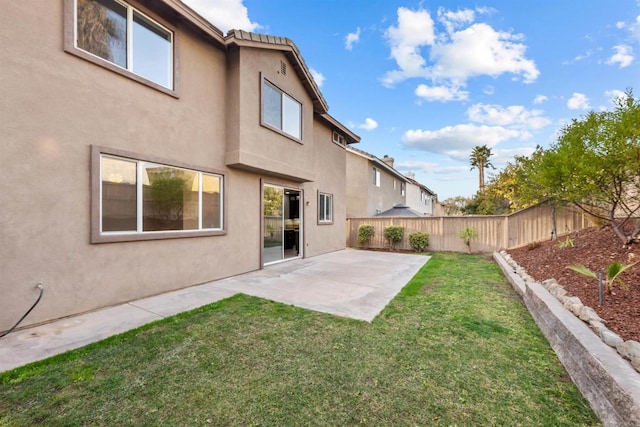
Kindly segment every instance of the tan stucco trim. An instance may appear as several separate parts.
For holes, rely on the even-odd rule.
[[[314,80],[299,50],[293,41],[287,38],[273,36],[260,34],[239,30],[230,30],[225,38],[227,46],[252,47],[262,49],[269,49],[282,51],[291,62],[302,83],[312,97],[315,112],[327,113],[329,108],[327,103]]]
[[[347,139],[347,144],[357,143],[360,142],[361,138],[333,117],[327,113],[323,114],[319,114],[318,116],[327,123],[331,126],[336,128],[346,135]]]
[[[227,235],[228,176],[221,171],[209,168],[161,158],[153,156],[144,155],[123,150],[95,145],[91,145],[91,204],[90,208],[91,222],[91,244],[170,239]],[[101,158],[101,154],[106,154],[141,161],[146,161],[169,166],[183,168],[222,176],[223,205],[222,210],[222,230],[154,232],[124,234],[102,234],[100,228],[100,214]]]

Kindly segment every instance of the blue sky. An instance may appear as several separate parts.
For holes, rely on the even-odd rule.
[[[437,193],[440,200],[455,196],[473,197],[478,187],[477,170],[470,171],[469,155],[474,146],[487,144],[494,154],[491,161],[498,171],[515,155],[529,155],[537,145],[546,147],[555,140],[558,131],[573,118],[580,118],[588,112],[613,108],[612,99],[632,87],[636,96],[640,96],[640,0],[432,1],[359,0],[183,0],[224,32],[232,28],[287,37],[297,45],[329,105],[329,113],[360,136],[362,140],[356,147],[381,157],[386,154],[395,158],[396,170],[416,173],[416,179]]]

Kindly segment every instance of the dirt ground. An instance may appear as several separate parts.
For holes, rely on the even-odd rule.
[[[640,242],[625,246],[610,227],[601,228],[592,228],[569,234],[568,238],[573,241],[573,247],[569,244],[561,248],[560,242],[566,242],[568,237],[564,236],[555,241],[548,241],[507,251],[518,264],[525,268],[534,279],[540,282],[553,277],[572,295],[579,297],[584,304],[594,309],[607,323],[607,327],[626,340],[640,341],[640,262],[619,276],[627,287],[626,289],[617,284],[613,285],[611,295],[604,291],[604,302],[602,306],[598,306],[598,280],[576,273],[566,267],[580,263],[593,271],[603,268],[605,272],[608,265],[616,261],[626,264],[640,260]]]

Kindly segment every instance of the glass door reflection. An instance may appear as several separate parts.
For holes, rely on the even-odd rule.
[[[284,247],[283,243],[284,237],[284,212],[283,207],[284,193],[284,189],[264,184],[263,191],[263,263],[267,264],[282,260],[284,259]]]

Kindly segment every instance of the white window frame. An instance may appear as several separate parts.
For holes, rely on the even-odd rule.
[[[333,224],[333,194],[321,192],[318,192],[318,224]],[[321,211],[321,206],[324,206],[324,211]],[[324,204],[320,202],[324,198]]]
[[[342,146],[345,146],[346,144],[345,138],[340,134],[336,131],[333,131],[332,138],[332,140],[333,142]]]
[[[127,39],[126,44],[127,66],[123,67],[113,62],[103,58],[77,46],[77,40],[78,33],[77,24],[77,0],[65,0],[65,26],[69,28],[65,32],[65,50],[68,52],[115,72],[126,76],[177,98],[175,76],[176,75],[175,68],[177,63],[175,45],[175,33],[165,25],[138,9],[121,0],[112,0],[126,8],[127,12]],[[139,15],[161,30],[167,33],[170,39],[170,62],[167,67],[169,87],[157,82],[149,79],[133,71],[134,58],[133,57],[133,21],[134,13]]]
[[[373,183],[376,187],[380,187],[381,185],[381,176],[379,168],[373,167]]]
[[[295,98],[290,95],[266,78],[262,77],[261,80],[261,124],[298,142],[302,142],[303,130],[303,104]],[[280,93],[281,97],[281,106],[280,119],[281,121],[279,125],[267,122],[265,119],[265,103],[264,88],[266,84],[272,89]],[[286,118],[287,116],[286,103],[295,104],[299,107],[298,122],[298,131],[299,135],[294,135],[286,130],[287,126]]]
[[[401,196],[405,196],[406,192],[406,184],[403,182],[401,182],[400,185],[400,190]]]
[[[96,146],[92,146],[92,177],[92,216],[91,243],[100,243],[163,239],[220,235],[226,234],[225,225],[226,217],[225,213],[226,207],[226,178],[224,174],[208,169],[178,163],[156,158],[147,157],[125,151]],[[198,173],[198,229],[184,230],[143,231],[143,169],[146,164],[158,165]],[[120,160],[136,163],[136,190],[137,194],[136,201],[136,230],[102,232],[102,158],[122,159]],[[220,221],[220,227],[214,228],[202,228],[203,217],[202,194],[202,175],[214,176],[220,179],[219,209]]]

